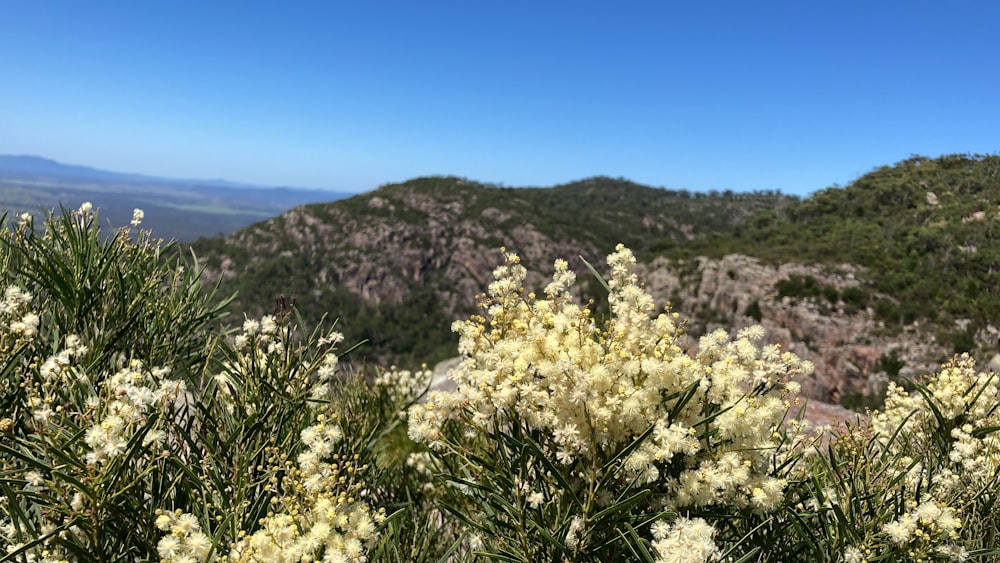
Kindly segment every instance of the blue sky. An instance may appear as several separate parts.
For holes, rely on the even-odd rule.
[[[1000,2],[790,1],[786,2],[479,2],[305,2],[0,0],[0,153],[36,155],[109,170],[188,178],[221,178],[252,183],[360,191],[422,175],[449,174],[509,185],[546,186],[600,174],[676,189],[745,191],[773,189],[804,195],[914,155],[1000,152]]]

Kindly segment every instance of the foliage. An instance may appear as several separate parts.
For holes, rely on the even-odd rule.
[[[970,319],[972,335],[1000,316],[1000,194],[1000,155],[949,155],[934,159],[916,156],[891,166],[885,166],[861,177],[846,187],[830,187],[774,212],[764,211],[735,230],[692,241],[682,252],[688,255],[720,256],[730,253],[744,253],[776,262],[794,261],[829,264],[850,263],[865,267],[875,292],[887,296],[872,303],[878,318],[893,326],[923,319],[950,327],[955,319]],[[856,293],[842,298],[860,308],[872,301]],[[967,340],[956,340],[956,351],[970,350],[974,345]]]
[[[760,328],[710,333],[690,352],[679,314],[658,313],[631,270],[633,254],[621,246],[609,258],[606,319],[599,319],[569,292],[575,276],[561,260],[542,298],[523,288],[527,273],[514,253],[506,253],[484,298],[482,313],[456,323],[463,361],[451,374],[456,391],[427,393],[431,372],[393,369],[366,374],[343,369],[342,334],[323,324],[312,331],[287,300],[261,318],[246,317],[236,332],[219,331],[215,322],[226,300],[201,285],[199,272],[149,238],[137,211],[133,225],[103,237],[88,205],[47,218],[37,231],[28,216],[0,230],[0,382],[5,386],[0,421],[0,560],[5,561],[565,561],[990,561],[999,558],[1000,392],[995,374],[978,372],[970,357],[961,355],[924,380],[889,386],[884,410],[854,427],[808,439],[794,416],[796,377],[809,366],[774,346],[759,346]]]
[[[826,286],[823,286],[812,276],[793,275],[785,279],[779,280],[776,284],[775,289],[777,290],[779,297],[806,298],[813,298],[818,297],[826,290]]]
[[[816,460],[811,495],[815,510],[807,521],[819,540],[834,553],[842,553],[856,561],[941,560],[994,559],[999,556],[1000,517],[997,513],[997,492],[1000,485],[1000,416],[996,375],[976,372],[974,360],[963,355],[942,366],[939,373],[918,383],[911,393],[891,382],[884,411],[873,415],[873,422],[840,434]]]
[[[407,489],[398,483],[388,486],[376,461],[380,439],[400,423],[395,414],[407,404],[384,389],[373,390],[360,375],[338,374],[336,347],[343,336],[333,331],[307,333],[291,308],[257,320],[247,319],[241,332],[230,337],[212,329],[224,301],[200,287],[200,271],[160,260],[164,249],[143,230],[121,229],[108,238],[101,235],[96,214],[87,203],[78,210],[46,217],[43,232],[34,231],[30,216],[3,231],[0,260],[5,267],[0,315],[0,354],[4,392],[0,421],[0,512],[5,560],[136,561],[161,556],[165,561],[212,560],[232,554],[235,560],[273,560],[259,534],[291,519],[297,529],[314,529],[310,550],[361,556],[362,542],[370,541],[385,513]],[[347,521],[310,519],[305,514],[319,514],[323,503],[333,503]],[[371,507],[361,493],[381,499],[381,509]],[[352,433],[345,436],[339,425],[346,417]],[[323,494],[301,496],[320,487]]]
[[[441,360],[456,343],[453,335],[442,329],[407,331],[405,324],[415,318],[425,320],[424,326],[444,327],[447,319],[431,318],[427,311],[447,311],[450,317],[473,313],[474,301],[454,288],[459,281],[436,272],[418,283],[411,282],[404,294],[419,288],[423,295],[375,305],[360,298],[356,289],[347,289],[335,273],[345,269],[341,256],[374,262],[382,259],[348,246],[325,246],[323,240],[347,241],[357,232],[380,224],[401,232],[409,225],[421,234],[398,244],[431,257],[453,254],[466,224],[482,225],[482,233],[470,236],[483,253],[502,245],[515,248],[514,238],[526,226],[592,260],[595,250],[623,242],[647,261],[661,255],[676,259],[742,253],[770,261],[860,265],[867,271],[865,283],[816,296],[853,312],[870,307],[891,332],[920,319],[943,327],[945,340],[957,351],[975,350],[977,334],[1000,314],[1000,248],[997,225],[1000,220],[1000,156],[950,155],[934,159],[918,156],[872,171],[845,187],[830,187],[801,200],[772,193],[739,194],[725,193],[696,194],[645,187],[620,179],[600,177],[546,189],[489,186],[457,178],[420,178],[333,203],[304,207],[312,230],[299,236],[288,215],[259,224],[229,239],[204,239],[194,246],[213,269],[229,258],[237,275],[223,282],[225,290],[241,292],[232,310],[261,315],[270,309],[274,295],[295,296],[309,322],[316,322],[324,312],[343,311],[345,334],[356,342],[372,336],[374,326],[399,332],[401,337],[375,342],[362,353],[374,361],[404,363]],[[970,319],[968,330],[954,331],[955,319]],[[366,325],[361,319],[377,318],[380,324]]]
[[[620,242],[644,252],[652,243],[685,245],[689,237],[728,230],[759,209],[778,209],[794,199],[771,192],[695,194],[641,186],[623,179],[597,177],[549,188],[514,188],[486,185],[455,177],[428,177],[380,187],[372,192],[327,204],[310,205],[243,230],[228,238],[201,239],[192,246],[211,271],[233,271],[221,282],[224,290],[238,293],[231,309],[234,313],[260,315],[269,312],[276,294],[295,299],[307,322],[315,323],[326,313],[336,312],[346,321],[340,326],[350,341],[368,341],[354,358],[386,364],[432,363],[453,356],[457,341],[448,328],[451,319],[475,312],[471,280],[479,276],[467,266],[502,245],[517,249],[517,240],[538,236],[546,254],[563,247],[593,259],[592,253]],[[404,266],[419,270],[403,275],[393,257],[404,254],[413,257]],[[356,241],[367,237],[386,242],[369,248]],[[371,284],[370,295],[361,295],[360,284]],[[603,299],[600,292],[590,290],[585,298]],[[357,273],[362,263],[369,277]],[[451,277],[456,269],[465,279]]]
[[[157,446],[164,440],[166,423],[160,414],[196,376],[207,359],[205,329],[219,314],[222,304],[201,288],[198,272],[162,264],[160,253],[164,250],[145,231],[123,228],[104,240],[89,203],[78,210],[44,218],[44,232],[35,231],[33,218],[27,214],[0,234],[0,249],[4,266],[5,327],[16,329],[3,335],[2,418],[6,433],[1,447],[4,474],[0,484],[7,499],[8,537],[16,537],[21,551],[29,551],[36,542],[76,557],[97,549],[116,559],[146,557],[153,550],[152,517],[154,508],[144,498],[166,496],[173,474]],[[16,330],[18,322],[31,324],[32,330]],[[133,225],[138,226],[142,213],[136,213]]]
[[[489,559],[511,561],[607,561],[633,549],[633,537],[647,538],[637,544],[668,557],[683,546],[668,539],[670,526],[696,526],[688,517],[698,515],[705,547],[703,559],[719,551],[711,540],[717,526],[726,530],[719,539],[728,553],[749,553],[757,536],[754,525],[782,507],[795,458],[794,448],[801,440],[795,427],[781,427],[798,386],[791,378],[810,372],[811,366],[774,346],[757,347],[763,332],[758,326],[742,332],[734,342],[721,330],[701,338],[696,355],[682,349],[683,330],[669,311],[652,318],[654,300],[642,291],[631,268],[635,257],[621,245],[608,259],[611,318],[602,326],[568,296],[575,277],[564,261],[557,261],[552,283],[545,288],[545,300],[527,293],[522,286],[526,273],[517,256],[508,252],[481,307],[484,313],[456,326],[464,362],[450,374],[459,388],[453,393],[432,393],[426,404],[414,406],[409,415],[410,436],[430,446],[443,470],[447,489],[454,492],[446,506],[476,531],[474,551]]]

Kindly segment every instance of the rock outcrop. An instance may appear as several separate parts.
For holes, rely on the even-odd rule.
[[[681,262],[658,259],[642,266],[642,276],[658,302],[671,300],[675,309],[692,316],[691,334],[698,335],[719,327],[734,330],[757,323],[765,328],[768,341],[813,362],[816,371],[809,380],[801,382],[805,396],[827,402],[839,403],[848,395],[877,395],[887,382],[887,366],[905,376],[932,372],[948,354],[948,350],[917,325],[904,327],[902,331],[887,331],[882,323],[876,321],[870,308],[853,308],[841,301],[834,302],[822,296],[802,298],[780,296],[777,286],[782,280],[811,278],[821,287],[834,289],[839,296],[846,288],[861,286],[865,273],[852,265],[841,265],[834,268],[795,264],[767,265],[749,256],[730,255],[718,260],[702,258]]]

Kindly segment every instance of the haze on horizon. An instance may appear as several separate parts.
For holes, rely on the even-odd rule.
[[[210,2],[135,3],[106,0],[83,3],[36,0],[2,2],[6,26],[0,37],[0,70],[7,79],[0,93],[0,154],[28,154],[108,170],[178,178],[223,178],[229,181],[361,192],[417,176],[444,174],[515,186],[547,186],[595,175],[620,176],[649,185],[692,190],[773,190],[804,195],[916,154],[995,153],[1000,149],[1000,74],[995,73],[1000,5],[987,1],[802,3],[522,2],[491,4],[468,2],[291,2],[278,7],[264,2]]]

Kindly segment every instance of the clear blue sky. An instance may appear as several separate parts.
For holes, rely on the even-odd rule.
[[[1000,2],[886,1],[581,2],[511,1],[304,2],[0,0],[0,154],[35,154],[68,163],[145,174],[360,191],[422,175],[451,174],[510,185],[551,185],[594,175],[623,176],[645,184],[702,191],[774,189],[804,195],[916,154],[997,153],[1000,143]]]

